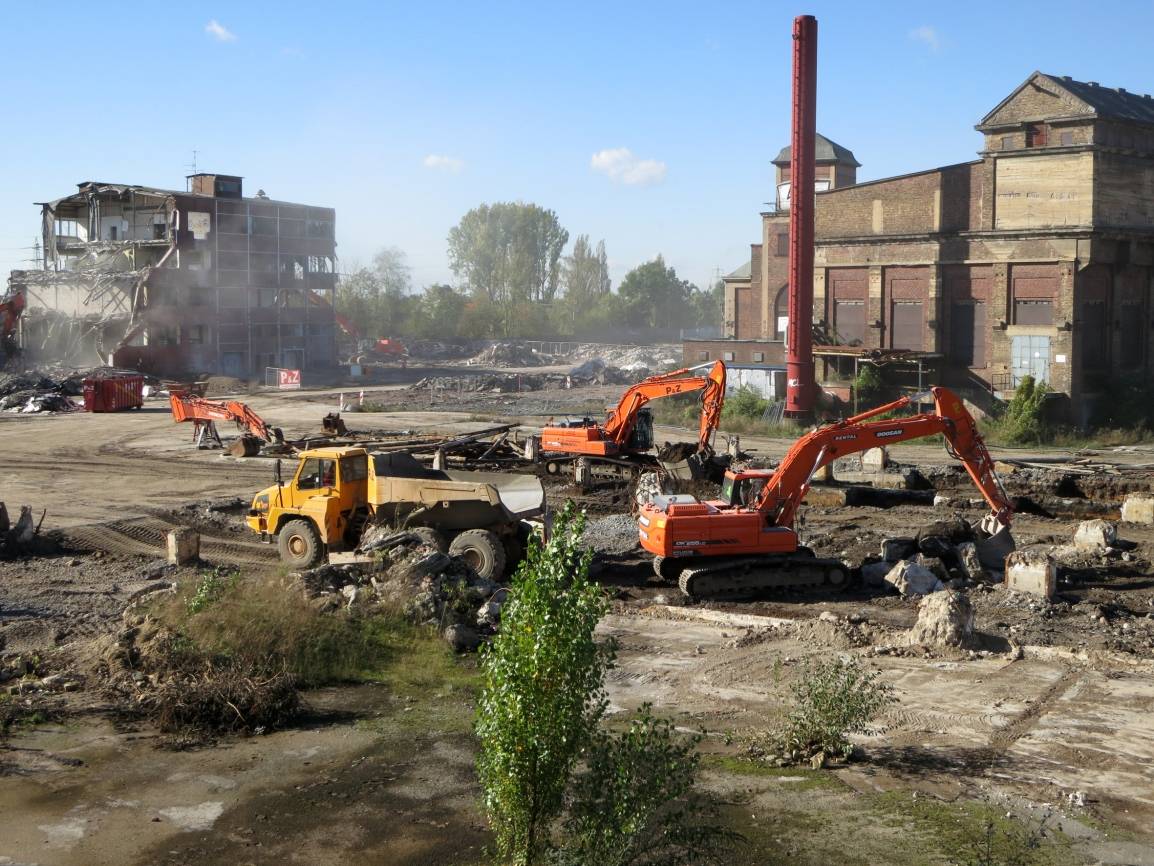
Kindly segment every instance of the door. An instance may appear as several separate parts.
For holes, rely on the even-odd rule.
[[[923,347],[924,321],[924,307],[922,301],[894,301],[891,306],[890,348],[921,351]]]
[[[974,368],[986,367],[986,325],[985,305],[982,301],[969,303],[956,303],[951,306],[951,327],[950,350],[952,363]]]
[[[1028,375],[1033,377],[1035,383],[1049,382],[1050,373],[1050,336],[1014,336],[1011,344],[1012,384],[1015,389],[1020,383],[1022,378]]]

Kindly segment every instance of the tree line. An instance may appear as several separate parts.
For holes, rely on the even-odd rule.
[[[368,266],[357,267],[339,279],[336,302],[338,312],[355,323],[365,339],[383,336],[417,339],[588,338],[632,333],[638,336],[720,325],[722,301],[721,283],[705,290],[682,278],[659,256],[632,269],[614,291],[604,241],[593,244],[587,234],[578,235],[566,253],[570,237],[553,211],[531,203],[482,204],[466,213],[448,234],[448,259],[456,285],[435,283],[415,292],[404,251],[392,246],[379,251]]]

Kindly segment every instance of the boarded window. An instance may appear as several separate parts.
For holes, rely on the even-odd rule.
[[[1066,130],[1068,131],[1062,131],[1059,135],[1059,141],[1062,146],[1070,146],[1074,144],[1074,136],[1072,131]]]
[[[891,311],[890,348],[905,349],[920,351],[923,349],[924,322],[923,306],[922,302],[901,301],[892,303]]]
[[[1014,301],[1014,324],[1028,326],[1049,326],[1053,324],[1053,302],[1049,300],[1019,300]]]
[[[710,353],[707,351],[698,351],[698,361],[708,361],[710,358]]]
[[[1014,145],[1014,140],[1013,136],[1002,136],[1000,143],[1000,148],[1002,151],[1013,149]]]
[[[1091,300],[1082,302],[1078,326],[1078,332],[1084,368],[1092,370],[1100,370],[1109,368],[1109,334],[1105,300]]]
[[[776,255],[779,257],[787,257],[789,253],[789,237],[788,233],[781,233],[777,235],[777,250]]]
[[[1046,147],[1048,139],[1046,124],[1038,124],[1028,124],[1026,132],[1026,147]]]
[[[735,360],[735,356],[734,352],[722,352],[722,360],[728,362],[732,362]]]
[[[1120,306],[1120,349],[1119,364],[1124,369],[1133,369],[1141,366],[1144,360],[1144,348],[1145,318],[1143,314],[1142,305],[1138,303],[1128,303]]]
[[[951,306],[950,351],[951,359],[954,363],[972,368],[986,367],[986,319],[985,304],[981,302],[955,303]]]
[[[847,345],[861,345],[865,342],[866,326],[866,304],[862,301],[855,301],[837,300],[834,306],[834,328],[840,343]]]
[[[764,363],[764,352],[752,352],[752,361],[755,363]]]

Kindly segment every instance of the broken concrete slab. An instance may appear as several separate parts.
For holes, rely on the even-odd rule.
[[[1117,528],[1113,522],[1099,519],[1080,522],[1074,536],[1074,545],[1082,550],[1101,551],[1113,546],[1117,541]]]
[[[958,558],[966,577],[972,581],[977,582],[985,580],[987,576],[986,571],[981,563],[976,544],[972,542],[961,542],[957,547]]]
[[[917,541],[911,537],[895,537],[882,540],[880,552],[883,560],[888,563],[896,563],[913,555],[917,550]]]
[[[939,591],[944,588],[944,584],[934,572],[922,564],[908,560],[903,560],[893,566],[885,578],[885,582],[891,585],[905,597],[928,594]]]
[[[912,471],[894,471],[868,470],[858,471],[847,470],[838,472],[837,480],[844,483],[855,484],[867,484],[879,489],[900,490],[909,490],[914,488],[916,477]]]
[[[1053,559],[1046,551],[1035,548],[1015,551],[1006,556],[1006,589],[1048,599],[1052,598],[1056,590],[1057,574],[1057,566]]]
[[[881,587],[885,585],[885,577],[893,569],[893,563],[884,561],[880,562],[864,563],[861,568],[862,583],[868,587]]]
[[[1121,511],[1121,520],[1126,522],[1149,525],[1154,524],[1154,494],[1144,493],[1129,493],[1124,498]]]
[[[876,473],[881,472],[887,468],[888,464],[888,452],[884,446],[879,446],[867,449],[861,453],[861,463],[864,472],[872,472]]]

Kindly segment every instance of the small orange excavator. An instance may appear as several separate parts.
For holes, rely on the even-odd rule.
[[[698,446],[698,455],[712,455],[712,438],[720,421],[726,389],[726,367],[722,361],[716,361],[706,375],[695,374],[696,368],[686,368],[647,378],[626,390],[603,424],[584,418],[565,425],[544,427],[540,435],[540,447],[548,471],[556,474],[562,461],[580,459],[635,473],[654,446],[653,416],[645,404],[654,399],[702,391],[702,408]]]
[[[950,455],[960,460],[992,511],[982,522],[978,553],[984,562],[1000,562],[1015,547],[1008,531],[1014,506],[994,472],[994,464],[973,420],[960,399],[945,387],[933,387],[928,393],[907,397],[814,430],[797,441],[775,470],[727,470],[719,501],[700,501],[689,495],[659,496],[639,510],[640,545],[655,556],[654,569],[662,579],[677,580],[683,593],[694,598],[749,596],[776,587],[825,585],[841,589],[850,583],[850,570],[840,560],[817,559],[811,550],[800,545],[793,525],[796,513],[817,470],[839,457],[882,445],[938,434],[944,435]],[[869,420],[933,396],[935,411],[883,420]]]
[[[239,440],[229,451],[235,456],[256,456],[265,443],[283,443],[283,434],[279,428],[271,427],[253,410],[244,403],[237,401],[213,401],[187,392],[171,391],[170,401],[174,422],[192,421],[194,425],[194,442],[198,448],[224,447],[214,422],[221,421],[233,421],[243,433]]]

